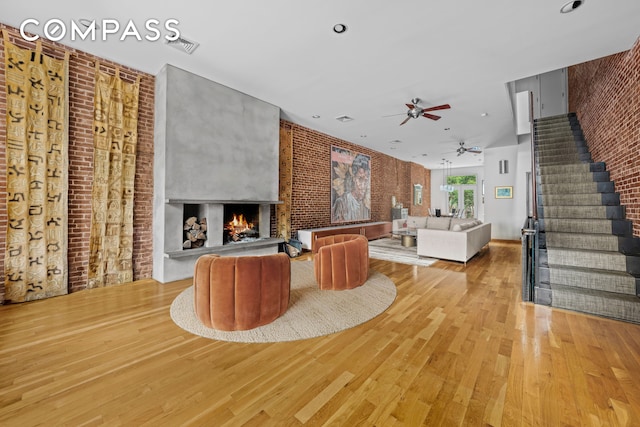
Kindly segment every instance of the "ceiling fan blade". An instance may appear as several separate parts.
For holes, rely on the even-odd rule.
[[[472,147],[465,150],[471,153],[482,153],[482,150],[478,147]]]
[[[405,123],[412,117],[408,116],[407,117],[401,124],[400,122],[400,126],[405,124]]]
[[[410,109],[412,109],[417,108],[412,104],[404,104]]]
[[[427,118],[429,118],[433,120],[438,120],[442,117],[439,116],[427,113],[423,113],[422,115]]]
[[[387,117],[391,117],[401,115],[405,115],[408,113],[404,112],[402,113],[401,113],[386,115],[382,116],[383,118]]]
[[[444,104],[442,105],[436,106],[423,109],[423,112],[433,111],[440,110],[449,109],[451,108],[449,104]]]

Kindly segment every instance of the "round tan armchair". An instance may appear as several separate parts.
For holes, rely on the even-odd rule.
[[[360,286],[365,283],[368,277],[369,265],[368,242],[366,236],[355,234],[341,234],[318,238],[313,245],[314,274],[320,288],[324,290],[339,290],[350,289]]]
[[[232,257],[234,256],[203,255],[196,261],[194,275],[194,303],[197,317],[207,327],[228,331],[252,329],[272,322],[287,311],[290,295],[290,282],[291,270],[289,257],[284,252],[272,255]]]

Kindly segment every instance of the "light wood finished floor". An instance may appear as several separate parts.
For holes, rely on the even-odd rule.
[[[370,267],[391,277],[398,287],[397,299],[387,312],[365,324],[338,334],[303,341],[271,344],[240,344],[208,340],[185,332],[171,321],[168,308],[178,293],[191,284],[188,280],[163,285],[147,280],[114,287],[84,291],[38,302],[0,307],[0,426],[66,425],[73,426],[109,425],[288,426],[304,425],[369,426],[459,425],[640,426],[640,326],[520,302],[520,247],[518,243],[494,242],[466,265],[440,261],[429,269],[373,260]]]

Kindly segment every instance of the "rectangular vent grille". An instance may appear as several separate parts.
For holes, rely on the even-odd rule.
[[[171,41],[167,41],[167,44],[188,54],[192,54],[196,49],[199,45],[199,43],[189,40],[183,37],[180,37],[175,40]]]

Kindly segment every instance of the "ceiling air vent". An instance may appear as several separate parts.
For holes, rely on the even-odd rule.
[[[188,54],[192,54],[196,49],[199,45],[199,43],[189,40],[183,37],[179,37],[175,40],[167,41],[167,44]]]
[[[337,120],[341,122],[348,122],[354,120],[353,118],[346,115],[341,115],[343,116],[336,117],[336,121]]]

